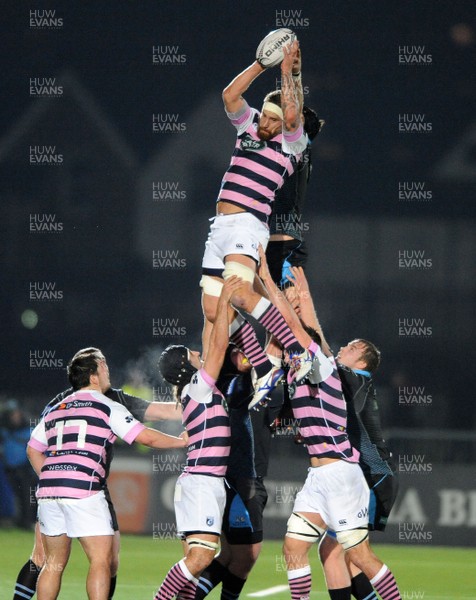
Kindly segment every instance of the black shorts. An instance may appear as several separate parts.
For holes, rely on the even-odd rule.
[[[392,476],[388,475],[374,475],[368,483],[370,488],[369,513],[369,530],[373,530],[384,531],[388,520],[389,515],[395,501],[398,491],[398,479],[396,475]]]
[[[108,489],[107,484],[106,484],[103,489],[109,508],[111,516],[111,524],[114,531],[119,531],[119,527],[116,514],[110,494]]]
[[[303,241],[295,240],[286,240],[284,241],[272,241],[268,242],[266,254],[270,274],[274,282],[283,289],[292,285],[286,277],[290,266],[298,266],[305,267],[307,260],[308,254],[306,246]]]
[[[227,479],[226,492],[227,496],[222,529],[228,543],[238,545],[246,545],[258,543],[263,540],[263,513],[268,497],[266,489],[261,478],[251,479],[241,478],[239,479]]]

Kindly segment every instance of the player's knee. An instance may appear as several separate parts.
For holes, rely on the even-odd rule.
[[[321,537],[325,532],[326,530],[315,524],[299,513],[292,513],[287,523],[287,529],[286,538],[288,538],[305,542],[312,544],[319,541]]]
[[[341,554],[343,550],[339,543],[337,542],[335,537],[330,537],[329,535],[325,535],[325,536],[321,538],[318,549],[320,559],[322,563],[330,561]]]
[[[245,580],[256,562],[260,552],[261,544],[252,544],[247,546],[243,546],[237,556],[232,556],[227,566],[230,572]]]
[[[186,559],[186,563],[187,567],[192,574],[200,573],[209,566],[213,559],[215,554],[215,551],[201,547],[189,547]]]

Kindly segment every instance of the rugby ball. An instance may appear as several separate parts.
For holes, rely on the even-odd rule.
[[[256,60],[265,68],[273,67],[279,65],[282,61],[284,56],[282,47],[293,42],[296,38],[295,32],[287,28],[281,28],[268,33],[261,41],[256,52]]]

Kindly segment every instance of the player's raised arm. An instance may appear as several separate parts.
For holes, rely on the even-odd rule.
[[[229,113],[237,113],[244,105],[245,101],[242,95],[249,87],[254,80],[266,69],[260,65],[257,60],[248,67],[233,79],[223,91],[222,96],[225,106],[226,111]]]
[[[299,302],[300,313],[300,317],[303,323],[316,331],[319,335],[321,339],[321,346],[323,353],[327,356],[331,356],[332,353],[323,333],[322,328],[317,315],[306,276],[302,267],[292,267],[290,269],[292,276],[287,276],[287,279],[293,283],[296,291]]]
[[[302,114],[303,110],[304,102],[304,94],[302,84],[302,55],[301,50],[299,47],[297,54],[293,62],[292,71],[292,77],[298,102],[299,113]]]
[[[219,297],[216,316],[210,337],[208,349],[204,365],[204,368],[208,375],[217,380],[222,366],[229,341],[229,311],[233,310],[230,304],[231,298],[238,288],[243,284],[243,280],[235,275],[233,275],[225,280]]]
[[[291,133],[296,132],[301,125],[301,117],[302,107],[300,104],[293,76],[293,66],[298,57],[299,47],[299,43],[297,40],[283,47],[284,57],[281,66],[281,106],[284,118],[283,125],[285,130]]]
[[[269,295],[269,299],[278,309],[296,338],[303,347],[307,348],[313,340],[304,329],[298,316],[290,304],[282,291],[278,289],[270,274],[264,250],[260,244],[259,250],[260,260],[259,275]]]

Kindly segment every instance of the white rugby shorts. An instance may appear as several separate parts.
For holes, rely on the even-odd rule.
[[[215,216],[213,220],[205,247],[202,263],[202,268],[206,269],[223,270],[225,256],[232,254],[248,255],[259,263],[258,247],[260,243],[265,251],[269,238],[269,229],[265,223],[261,222],[258,218],[247,212]]]
[[[175,487],[174,502],[177,530],[178,533],[197,532],[220,535],[222,526],[222,522],[226,501],[224,478],[205,475],[183,473],[178,479]]]
[[[38,499],[38,519],[41,533],[50,536],[65,534],[72,538],[108,535],[114,535],[110,510],[103,490],[86,498],[80,499],[61,498],[49,499]]]
[[[301,491],[296,496],[292,512],[303,513],[319,513],[328,527],[335,531],[341,531],[368,526],[369,489],[359,464],[340,460],[322,466],[309,468],[308,475]]]

